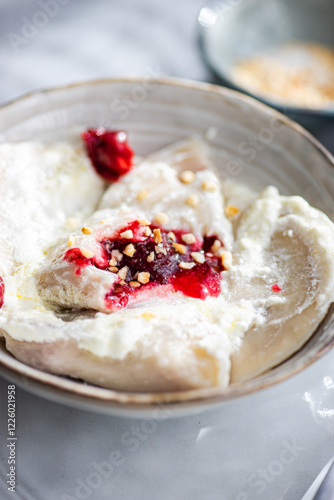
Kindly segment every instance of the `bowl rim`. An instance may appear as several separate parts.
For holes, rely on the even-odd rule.
[[[29,385],[38,385],[45,397],[48,387],[62,393],[69,401],[71,394],[75,394],[79,399],[92,403],[109,403],[111,409],[115,407],[122,408],[130,408],[134,406],[138,409],[146,409],[161,405],[187,405],[202,402],[207,406],[225,402],[255,393],[285,381],[296,375],[328,353],[334,345],[334,334],[321,348],[301,363],[296,362],[287,373],[276,373],[278,366],[252,380],[242,383],[237,383],[224,388],[217,387],[170,392],[132,392],[122,391],[100,387],[63,376],[48,373],[32,367],[16,359],[4,346],[4,339],[0,337],[0,373],[9,379],[13,376],[22,387],[29,390]],[[187,89],[206,91],[223,96],[241,100],[249,105],[274,116],[288,127],[295,130],[314,146],[317,151],[323,155],[330,166],[334,167],[334,157],[316,138],[301,126],[278,111],[252,97],[243,94],[237,91],[209,83],[171,77],[153,78],[159,84]],[[143,77],[135,77],[131,76],[80,81],[66,85],[29,92],[0,106],[0,113],[4,110],[36,96],[57,93],[79,87],[86,87],[122,83],[142,83]],[[321,326],[322,321],[311,338]]]
[[[197,23],[199,48],[204,62],[218,80],[223,84],[228,85],[229,88],[242,93],[278,110],[282,113],[286,113],[292,116],[294,115],[309,118],[316,118],[318,117],[330,119],[334,118],[334,102],[332,108],[310,108],[299,106],[295,106],[271,99],[260,94],[252,91],[248,88],[238,84],[224,71],[216,64],[212,58],[212,51],[209,49],[207,41],[207,33],[215,24],[217,20],[210,26],[204,26],[199,20],[199,16],[198,14]],[[218,18],[219,12],[222,8],[222,3],[217,0],[209,0],[201,9],[199,13],[205,8],[210,9]]]

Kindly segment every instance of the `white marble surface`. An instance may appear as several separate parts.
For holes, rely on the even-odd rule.
[[[196,416],[174,419],[172,414],[161,420],[133,420],[103,416],[73,409],[41,399],[17,388],[17,490],[15,495],[7,490],[6,482],[8,449],[6,445],[7,421],[6,395],[8,382],[0,377],[0,479],[0,499],[15,498],[22,500],[68,500],[88,498],[94,500],[203,500],[299,500],[321,468],[334,453],[334,351],[292,380],[264,392]],[[196,16],[202,4],[200,0],[140,0],[110,1],[94,0],[51,0],[43,2],[2,0],[0,10],[0,57],[1,73],[0,100],[1,104],[28,91],[86,79],[122,75],[170,75],[209,81],[213,79],[201,61],[196,39]],[[334,145],[332,128],[328,127],[318,133],[329,145]],[[27,20],[40,22],[41,27],[27,31]],[[42,4],[48,4],[53,14],[41,16]],[[111,460],[116,463],[111,470]],[[105,461],[103,470],[98,468]]]

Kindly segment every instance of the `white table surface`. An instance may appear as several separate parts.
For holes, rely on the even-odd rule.
[[[17,493],[8,492],[6,482],[8,449],[6,445],[7,429],[7,381],[0,377],[0,498],[26,500],[67,500],[80,499],[105,500],[263,500],[299,500],[322,467],[334,453],[334,351],[302,373],[285,383],[264,392],[195,416],[176,418],[170,415],[160,420],[135,420],[105,416],[77,410],[39,398],[17,387]],[[202,0],[128,0],[122,1],[60,0],[28,1],[2,0],[0,8],[0,63],[1,71],[0,104],[29,91],[68,83],[80,80],[123,75],[162,75],[214,81],[201,59],[198,48],[196,17],[202,4]],[[318,131],[318,136],[334,150],[334,126]],[[42,5],[48,4],[50,14],[41,15]],[[113,458],[117,462],[111,471],[110,462]],[[35,30],[30,22],[41,26]]]

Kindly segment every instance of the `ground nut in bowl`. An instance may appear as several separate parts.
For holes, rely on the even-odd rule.
[[[0,352],[1,374],[36,393],[64,403],[111,414],[146,415],[163,404],[172,406],[176,415],[194,412],[257,391],[288,378],[321,357],[333,345],[333,242],[334,186],[331,156],[320,144],[297,125],[271,109],[243,95],[211,85],[170,79],[152,80],[124,78],[87,83],[31,94],[0,109],[2,172],[2,253],[1,268],[3,305],[0,314],[3,339]]]
[[[227,0],[223,2],[212,0],[201,9],[199,16],[201,47],[204,59],[217,76],[227,85],[262,100],[296,120],[311,130],[330,124],[334,114],[334,88],[333,83],[334,61],[334,37],[331,23],[334,15],[334,6],[332,0],[255,0],[239,1]]]

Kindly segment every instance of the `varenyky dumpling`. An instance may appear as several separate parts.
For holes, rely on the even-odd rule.
[[[186,139],[136,161],[123,133],[99,129],[83,132],[83,142],[73,137],[67,143],[43,144],[38,143],[4,144],[0,146],[1,166],[0,188],[1,192],[0,241],[3,250],[0,264],[1,286],[0,326],[8,350],[21,361],[48,372],[75,377],[100,386],[133,391],[169,391],[218,386],[223,387],[255,377],[286,359],[304,344],[324,317],[334,297],[334,224],[300,197],[283,197],[272,186],[253,198],[246,208],[234,198],[234,206],[226,206],[218,174],[209,157],[208,147],[198,138]],[[237,213],[237,225],[231,222]]]

